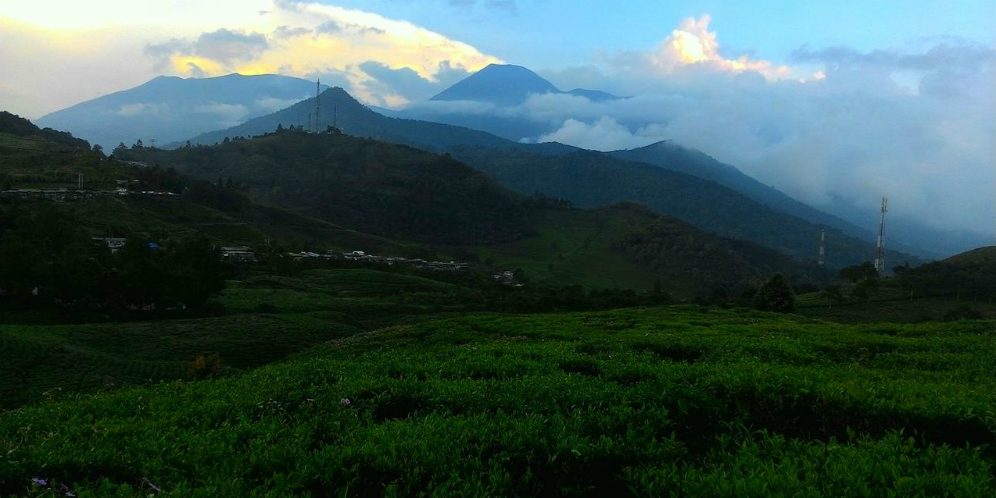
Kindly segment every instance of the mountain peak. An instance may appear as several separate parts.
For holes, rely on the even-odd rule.
[[[448,88],[430,99],[432,101],[470,101],[487,102],[503,105],[517,105],[523,103],[531,94],[566,94],[583,97],[596,102],[619,99],[619,97],[604,92],[579,88],[566,92],[561,91],[552,83],[526,67],[508,64],[497,64],[493,63]]]
[[[435,101],[480,101],[514,105],[522,102],[531,94],[560,93],[558,89],[551,83],[525,67],[513,65],[491,64],[429,99]]]

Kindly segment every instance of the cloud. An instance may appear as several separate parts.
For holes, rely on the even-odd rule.
[[[461,68],[453,68],[448,61],[441,61],[436,72],[435,81],[424,78],[412,69],[407,67],[392,68],[380,62],[374,61],[367,61],[357,65],[361,70],[372,78],[368,83],[368,86],[379,85],[383,92],[395,93],[409,101],[422,101],[430,98],[441,91],[471,74],[471,73]]]
[[[533,95],[520,106],[498,108],[474,102],[418,104],[422,113],[490,114],[499,117],[531,120],[549,131],[524,138],[528,141],[556,141],[599,150],[637,147],[664,139],[702,150],[803,201],[828,209],[841,206],[873,213],[881,196],[889,196],[895,213],[935,226],[993,233],[991,223],[978,223],[996,218],[992,186],[996,181],[996,84],[996,55],[992,46],[946,38],[929,43],[919,40],[893,50],[861,51],[846,47],[799,48],[785,67],[756,58],[723,56],[717,36],[708,30],[708,17],[687,20],[650,51],[602,55],[584,67],[542,72],[562,88],[586,87],[634,97],[622,100],[594,102],[579,96],[557,94]]]
[[[213,103],[196,106],[193,112],[205,114],[211,114],[227,121],[233,121],[237,122],[247,114],[248,110],[245,105],[237,104]]]
[[[266,38],[263,34],[254,32],[246,33],[241,30],[230,30],[222,28],[215,31],[202,33],[191,46],[193,54],[223,63],[250,60],[260,56],[269,47]]]
[[[706,14],[697,19],[687,18],[651,51],[639,54],[622,54],[620,62],[625,65],[641,65],[660,74],[671,74],[682,66],[695,65],[704,66],[717,71],[732,72],[752,71],[761,74],[767,79],[776,79],[784,77],[789,73],[789,67],[782,65],[777,65],[767,60],[753,59],[746,54],[733,59],[729,59],[720,54],[720,46],[717,40],[717,33],[708,30],[712,17]],[[626,60],[635,58],[638,60]]]
[[[922,52],[893,50],[875,50],[864,53],[849,47],[838,46],[815,50],[808,46],[799,47],[791,55],[791,59],[797,62],[820,63],[834,66],[871,67],[899,70],[929,71],[944,70],[954,67],[980,68],[989,65],[996,56],[996,49],[961,39],[954,38],[946,40]]]
[[[255,111],[274,112],[286,108],[296,103],[309,97],[304,95],[300,98],[292,99],[282,99],[270,97],[262,98],[257,100],[253,103]]]
[[[18,4],[10,11],[23,20],[17,23],[0,16],[0,27],[5,37],[0,46],[5,68],[17,68],[18,82],[0,81],[0,96],[17,96],[20,109],[35,109],[25,113],[33,116],[122,88],[122,80],[133,86],[160,74],[194,77],[216,76],[237,72],[243,74],[276,73],[301,77],[338,74],[337,81],[360,100],[373,105],[401,106],[419,98],[434,87],[454,82],[453,75],[464,75],[501,60],[470,45],[406,21],[388,18],[374,13],[311,1],[289,0],[217,0],[186,3],[180,10],[167,0],[150,0],[141,7],[124,0],[110,0],[114,23],[93,10],[72,4],[53,13],[29,3]],[[65,103],[40,93],[33,98],[23,98],[24,88],[48,88],[53,85],[37,83],[62,79],[68,70],[100,83],[69,91]],[[369,74],[360,65],[372,61],[391,71],[379,71],[368,64]],[[86,64],[77,63],[76,56],[86,53]],[[416,85],[414,91],[401,86],[406,81]],[[119,65],[129,68],[124,77]],[[384,81],[370,74],[377,72]]]
[[[272,35],[273,38],[281,39],[307,35],[313,33],[312,29],[301,27],[292,27],[284,25],[283,26],[279,26],[273,30]]]
[[[130,117],[146,115],[152,115],[161,116],[169,113],[169,106],[165,104],[138,103],[122,105],[114,114],[125,117]]]
[[[516,0],[485,0],[481,2],[477,0],[446,0],[450,6],[461,10],[468,11],[473,10],[476,6],[481,5],[485,8],[491,10],[504,11],[509,14],[516,15],[518,12],[518,4]]]
[[[605,151],[642,147],[663,139],[662,130],[658,127],[653,125],[633,131],[619,123],[614,118],[603,116],[593,123],[587,123],[571,118],[566,120],[560,128],[553,132],[539,137],[535,142],[558,142],[590,149]]]

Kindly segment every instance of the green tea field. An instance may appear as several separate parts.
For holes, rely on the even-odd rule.
[[[78,496],[730,496],[993,496],[996,491],[996,329],[991,321],[895,325],[841,325],[790,315],[693,307],[663,307],[598,312],[521,315],[483,314],[410,323],[341,337],[294,358],[238,375],[196,382],[178,382],[38,403],[0,414],[0,496],[50,496],[63,485]]]

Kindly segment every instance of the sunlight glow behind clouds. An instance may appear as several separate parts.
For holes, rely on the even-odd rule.
[[[6,66],[25,79],[0,84],[0,98],[18,101],[9,109],[35,117],[47,111],[139,83],[159,74],[200,77],[231,73],[254,74],[275,73],[309,78],[328,73],[344,74],[348,90],[370,104],[399,106],[409,101],[400,94],[380,85],[380,92],[371,91],[373,78],[358,66],[372,60],[392,69],[408,68],[431,83],[441,71],[459,70],[466,73],[502,60],[479,51],[472,46],[411,23],[366,12],[295,0],[245,0],[179,1],[153,0],[140,3],[111,0],[86,3],[70,2],[56,8],[40,2],[14,4],[4,10],[0,22],[3,41],[0,53]],[[67,101],[48,99],[53,79],[64,77],[69,72],[80,87],[61,92]],[[126,73],[126,79],[111,87],[93,85],[100,72]],[[83,55],[89,64],[75,71],[66,71]],[[25,95],[24,86],[40,89],[35,96]],[[337,28],[323,31],[314,29],[323,24]]]

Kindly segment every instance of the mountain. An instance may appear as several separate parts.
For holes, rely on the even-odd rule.
[[[778,212],[788,213],[812,223],[834,227],[851,236],[869,240],[874,236],[871,230],[861,228],[849,222],[813,208],[768,185],[764,184],[745,174],[735,167],[721,162],[700,151],[680,146],[667,141],[663,141],[640,148],[610,152],[612,156],[628,161],[641,162],[705,179],[730,188]]]
[[[70,133],[49,128],[41,129],[26,119],[6,111],[0,111],[0,133],[24,139],[41,141],[43,146],[54,147],[67,147],[73,149],[90,149],[90,144],[86,141],[75,137]]]
[[[107,95],[54,112],[37,120],[38,125],[67,131],[109,150],[120,142],[130,144],[141,138],[146,143],[153,139],[162,144],[182,140],[205,132],[235,125],[253,117],[267,114],[314,95],[316,83],[301,79],[278,75],[259,75],[249,76],[232,74],[213,78],[183,78],[168,76],[159,76],[139,86]]]
[[[562,93],[554,85],[530,70],[520,66],[510,65],[491,64],[462,80],[429,99],[433,101],[469,101],[490,102],[502,105],[515,105],[523,102],[530,94]]]
[[[322,125],[329,126],[334,121],[347,134],[408,145],[430,151],[451,152],[466,163],[496,178],[499,182],[527,195],[540,192],[570,200],[583,207],[598,207],[625,201],[642,202],[661,213],[689,221],[701,229],[747,240],[780,250],[801,259],[813,259],[817,251],[819,232],[823,226],[833,228],[839,221],[826,216],[828,223],[820,225],[774,209],[728,188],[692,175],[641,163],[623,161],[608,154],[592,152],[556,143],[525,144],[509,141],[484,132],[450,125],[382,116],[359,103],[340,87],[321,93]],[[195,144],[213,144],[232,137],[255,136],[307,120],[307,115],[314,110],[314,100],[300,102],[273,114],[254,119],[236,127],[202,135],[190,140]],[[831,229],[828,262],[834,266],[844,266],[868,260],[875,253],[870,243]],[[674,158],[684,154],[719,172],[736,169],[712,160],[701,160],[703,154],[676,148]],[[584,178],[575,180],[572,161],[582,158]],[[724,208],[717,211],[708,199],[722,199]],[[682,160],[685,170],[694,170],[695,162]],[[917,261],[910,255],[895,253],[902,260]],[[505,163],[515,164],[511,170],[505,171],[499,166]],[[605,177],[605,184],[591,179]],[[790,206],[784,209],[806,209]]]
[[[644,206],[606,206],[597,210],[571,209],[549,199],[523,197],[448,155],[437,155],[400,145],[330,133],[307,133],[296,129],[275,132],[249,139],[237,139],[213,146],[184,147],[172,150],[143,148],[117,151],[115,156],[170,168],[208,181],[230,179],[257,202],[292,211],[374,235],[444,247],[462,246],[503,267],[523,268],[532,280],[552,284],[582,284],[647,289],[657,277],[664,279],[668,288],[686,295],[719,287],[759,281],[778,270],[800,281],[823,282],[828,274],[814,265],[801,263],[781,252],[746,241],[729,239],[705,232],[684,221],[654,213]]]
[[[594,102],[600,102],[620,99],[621,97],[616,96],[603,91],[582,89],[583,88],[577,88],[563,93],[586,98]]]
[[[477,171],[451,158],[400,145],[336,134],[318,134],[286,129],[249,140],[231,140],[213,147],[184,147],[172,150],[146,148],[116,152],[117,156],[173,168],[183,173],[209,180],[223,177],[249,189],[252,197],[266,204],[296,210],[318,218],[377,235],[438,244],[482,244],[514,240],[530,232],[519,196]]]
[[[775,210],[722,185],[690,175],[643,163],[623,161],[607,154],[590,151],[578,151],[557,155],[545,155],[526,150],[496,150],[477,147],[463,147],[451,151],[455,157],[487,173],[505,185],[525,194],[541,193],[553,197],[566,199],[581,207],[599,207],[625,201],[639,202],[662,214],[685,220],[706,231],[712,231],[722,236],[745,240],[780,250],[803,261],[816,259],[821,229],[827,229],[827,265],[841,267],[870,260],[874,254],[874,244],[846,234],[832,226],[815,224],[795,216]],[[887,256],[892,261],[909,261],[916,264],[918,258],[891,250]]]
[[[431,151],[444,151],[453,146],[469,144],[491,147],[514,147],[519,145],[485,132],[438,123],[386,117],[373,111],[357,101],[340,87],[324,90],[319,96],[321,108],[320,124],[323,129],[334,124],[346,134],[357,137],[365,137],[412,146]],[[250,137],[273,131],[279,126],[286,128],[307,123],[309,115],[314,112],[315,102],[312,98],[297,103],[273,113],[251,119],[239,125],[198,135],[190,139],[192,144],[208,145],[222,142],[225,138]],[[181,144],[175,143],[169,145],[176,146]]]
[[[605,92],[578,88],[565,92],[529,69],[520,66],[491,64],[448,88],[423,103],[416,103],[406,108],[389,112],[394,116],[412,119],[419,119],[482,130],[516,142],[551,132],[550,123],[517,116],[513,113],[497,112],[523,104],[530,95],[571,95],[586,98],[597,103],[622,98]]]
[[[531,95],[556,94],[567,94],[584,97],[594,101],[614,100],[621,98],[605,92],[578,88],[567,92],[562,91],[550,82],[525,67],[513,65],[491,64],[469,76],[429,99],[431,101],[465,101],[486,102],[504,106],[513,106],[523,103]]]

